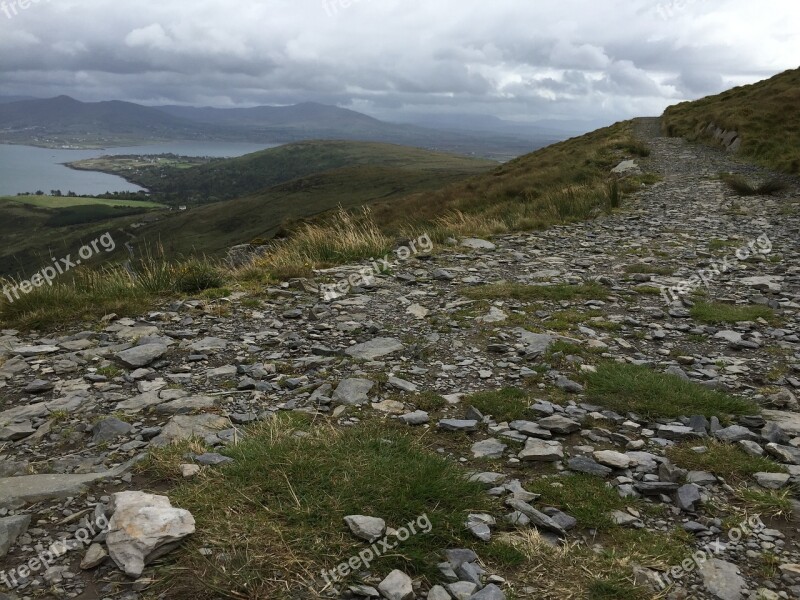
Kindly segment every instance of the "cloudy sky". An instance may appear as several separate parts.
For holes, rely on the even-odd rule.
[[[513,119],[571,118],[607,121],[661,112],[667,105],[765,78],[783,70],[800,66],[800,2],[793,0],[447,0],[0,0],[0,95],[73,96],[85,101],[120,99],[150,104],[175,103],[221,106],[244,106],[317,101],[355,109],[383,118],[398,118],[400,114],[448,112],[490,114]]]

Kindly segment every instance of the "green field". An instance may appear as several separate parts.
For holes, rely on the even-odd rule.
[[[55,196],[41,195],[43,196],[32,195],[28,196],[0,196],[0,203],[11,202],[30,205],[48,209],[70,208],[78,206],[82,206],[99,205],[113,207],[136,208],[166,208],[162,204],[146,201],[119,200],[100,198]]]

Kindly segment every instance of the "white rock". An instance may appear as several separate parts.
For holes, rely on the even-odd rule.
[[[412,581],[410,577],[401,571],[394,570],[379,584],[378,588],[386,600],[412,600],[415,596],[412,585]]]
[[[196,464],[181,464],[180,466],[182,477],[187,478],[193,477],[198,474],[201,470],[201,466]]]
[[[173,508],[167,497],[132,491],[113,493],[109,507],[113,514],[110,520],[107,538],[108,553],[116,564],[130,577],[138,578],[147,564],[172,550],[177,543],[195,532],[195,520],[187,510]]]
[[[413,304],[407,308],[406,312],[419,319],[423,319],[431,312],[426,308],[418,304]]]
[[[494,250],[496,249],[496,245],[486,240],[479,239],[473,238],[468,238],[461,241],[461,246],[466,248],[477,249]]]
[[[636,461],[628,455],[610,450],[602,450],[593,453],[594,459],[599,463],[606,466],[618,469],[625,469],[635,465]]]
[[[384,520],[379,518],[360,515],[350,515],[343,518],[353,534],[358,537],[371,543],[383,537],[386,530],[386,524]]]
[[[95,543],[90,546],[80,564],[81,569],[86,570],[92,569],[100,565],[105,560],[108,555],[102,545]]]
[[[553,440],[543,440],[536,438],[528,438],[524,449],[518,454],[518,458],[523,461],[538,462],[556,462],[563,459],[563,447],[560,442]]]

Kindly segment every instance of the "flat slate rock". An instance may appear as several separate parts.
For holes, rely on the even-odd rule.
[[[134,368],[145,367],[164,355],[167,351],[167,346],[160,344],[145,344],[140,346],[136,346],[118,353],[114,356],[127,367]]]
[[[0,507],[15,507],[30,503],[38,502],[51,499],[59,499],[79,495],[86,486],[96,481],[120,476],[134,464],[135,459],[125,464],[105,472],[82,474],[44,474],[13,477],[0,479]]]
[[[381,337],[375,338],[366,342],[349,347],[344,351],[347,355],[357,359],[372,360],[403,350],[405,345],[397,338],[391,338]]]
[[[598,463],[593,459],[586,457],[578,456],[569,460],[567,465],[570,470],[597,476],[605,478],[612,473],[612,469]]]
[[[740,576],[738,566],[720,559],[714,558],[699,565],[698,570],[703,580],[703,585],[707,591],[720,600],[741,600],[743,597],[743,590],[746,586],[745,580]]]
[[[10,549],[17,539],[27,531],[31,521],[31,515],[19,515],[15,516],[5,517],[0,518],[0,558],[5,557]]]

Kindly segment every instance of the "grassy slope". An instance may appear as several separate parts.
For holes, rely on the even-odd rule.
[[[285,145],[237,158],[218,161],[190,169],[164,168],[140,171],[133,176],[132,180],[156,193],[166,201],[184,204],[198,204],[243,197],[286,182],[331,170],[349,167],[366,166],[447,175],[457,172],[466,175],[478,173],[495,166],[496,162],[390,144],[341,141],[313,141]]]
[[[87,205],[61,209],[50,209],[13,202],[0,202],[0,277],[23,275],[27,278],[42,267],[51,263],[51,257],[64,257],[68,254],[76,254],[82,244],[110,231],[118,246],[115,256],[119,257],[124,255],[123,245],[129,237],[119,230],[141,219],[144,209],[106,206],[102,205]],[[97,257],[93,264],[101,262],[103,257]]]
[[[264,275],[280,278],[310,275],[310,268],[360,260],[373,256],[377,248],[391,245],[393,237],[426,233],[439,242],[451,236],[481,236],[510,231],[525,231],[588,218],[618,206],[625,191],[635,189],[649,177],[629,178],[621,182],[609,172],[622,159],[646,156],[650,151],[633,136],[633,122],[627,121],[536,151],[487,172],[432,192],[427,191],[373,204],[370,216],[353,225],[343,222],[336,214],[332,219],[322,218],[311,225],[292,230],[288,242],[280,245],[246,273],[248,278]],[[340,241],[334,250],[329,241],[335,237]]]
[[[385,203],[376,208],[376,221],[390,231],[404,225],[421,226],[445,219],[459,233],[487,234],[506,231],[536,229],[557,223],[586,218],[598,209],[607,208],[612,195],[610,170],[623,158],[636,158],[649,152],[633,138],[633,122],[625,121],[530,153],[470,179],[444,188],[433,194],[418,194],[398,203]]]
[[[702,129],[712,122],[725,130],[736,130],[742,138],[742,144],[738,154],[747,159],[773,169],[796,174],[800,173],[800,69],[794,69],[752,85],[737,87],[717,95],[690,102],[685,102],[668,108],[664,114],[663,125],[666,133],[673,136],[682,136],[692,140],[703,139]]]

